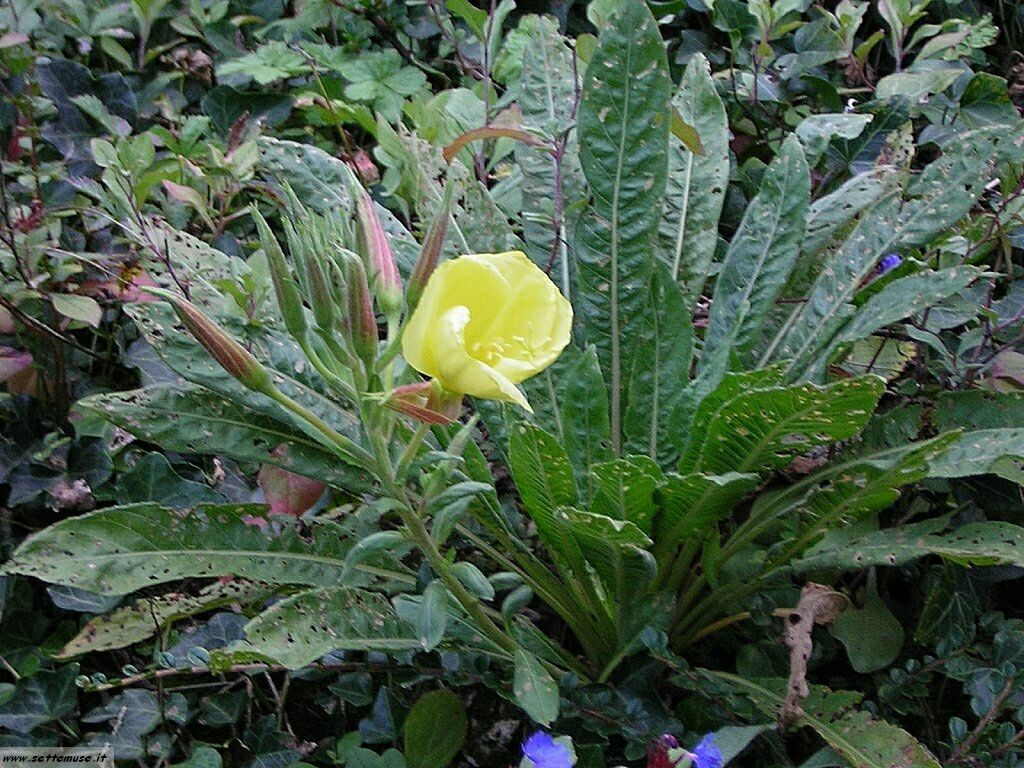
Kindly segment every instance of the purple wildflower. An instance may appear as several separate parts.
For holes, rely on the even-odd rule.
[[[876,266],[876,270],[879,276],[883,275],[900,266],[902,262],[902,257],[895,253],[890,253],[881,258]]]
[[[572,762],[570,751],[565,745],[557,743],[550,734],[543,731],[537,731],[531,735],[523,745],[523,754],[538,768],[571,768]]]
[[[722,768],[723,762],[722,754],[715,742],[714,734],[708,733],[702,739],[694,749],[692,755],[694,768]]]

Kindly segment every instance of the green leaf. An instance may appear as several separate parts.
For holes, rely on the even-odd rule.
[[[468,731],[468,718],[461,699],[449,690],[435,690],[422,695],[413,706],[403,723],[404,751],[410,768],[443,768],[449,764],[463,746]]]
[[[478,40],[483,41],[487,38],[485,30],[489,14],[485,11],[477,8],[466,0],[446,0],[446,5],[447,9],[461,18],[470,28],[476,36]]]
[[[666,176],[668,143],[670,82],[665,49],[655,21],[644,3],[627,3],[621,9],[616,21],[602,30],[599,46],[587,68],[578,118],[581,163],[592,193],[592,204],[580,220],[575,237],[580,288],[573,297],[584,341],[595,345],[609,384],[612,453],[621,453],[623,397],[648,297],[647,284],[653,264],[653,242],[657,229]]]
[[[232,604],[248,604],[271,595],[271,589],[258,583],[238,580],[211,583],[193,596],[180,591],[154,597],[144,597],[130,605],[122,607],[109,614],[92,619],[56,654],[56,658],[68,658],[86,653],[112,650],[125,647],[149,638],[177,620]]]
[[[861,218],[857,226],[838,249],[827,256],[818,278],[808,293],[807,300],[796,307],[762,358],[762,362],[792,360],[791,366],[799,366],[799,361],[811,356],[821,344],[826,343],[838,327],[851,313],[852,309],[849,304],[863,281],[872,274],[879,260],[890,252],[899,236],[897,221],[900,203],[896,197],[891,197],[875,206]]]
[[[631,521],[646,534],[650,535],[655,512],[654,493],[663,478],[663,473],[656,463],[647,456],[630,456],[594,465],[591,469],[595,482],[595,491],[591,506],[591,512],[614,519]]]
[[[264,532],[266,507],[262,505],[200,505],[193,509],[173,510],[154,504],[138,504],[105,509],[62,521],[26,539],[4,566],[4,572],[31,575],[48,582],[63,584],[104,594],[126,594],[138,589],[184,578],[206,578],[231,575],[277,584],[338,585],[350,544],[343,529],[329,521],[314,521],[309,532],[297,525],[285,524],[275,536]],[[361,566],[361,573],[382,571]]]
[[[892,191],[893,186],[890,174],[881,169],[876,169],[869,172],[860,174],[848,180],[833,192],[812,202],[808,211],[808,221],[805,238],[801,248],[801,260],[791,279],[806,270],[811,278],[820,267],[820,260],[813,259],[828,243],[837,232],[841,232],[854,218],[876,203],[888,192]],[[801,269],[805,258],[810,262],[805,270]]]
[[[650,538],[634,523],[572,508],[561,508],[558,515],[564,521],[565,533],[572,538],[586,562],[598,575],[605,587],[609,607],[620,617],[617,623],[620,628],[626,623],[623,618],[640,607],[635,599],[656,576],[655,558],[645,549],[651,544]]]
[[[561,430],[565,452],[571,462],[583,499],[587,500],[592,496],[590,467],[611,457],[611,443],[607,388],[603,379],[595,348],[590,347],[577,355],[575,360],[561,377],[558,411],[558,422]],[[549,387],[554,383],[548,378]]]
[[[872,570],[869,579],[863,605],[859,608],[848,608],[841,613],[832,624],[832,633],[845,646],[852,668],[860,674],[866,674],[880,670],[892,664],[898,657],[902,648],[905,634],[902,625],[879,595]]]
[[[675,138],[669,139],[669,166],[665,196],[665,210],[659,226],[659,239],[673,278],[682,285],[682,303],[687,312],[691,311],[704,286],[718,240],[718,223],[728,182],[729,168],[729,130],[724,106],[711,77],[707,60],[699,52],[690,59],[672,103],[684,121],[693,127],[703,148],[703,154],[696,154]]]
[[[817,708],[810,703],[805,703],[805,712],[796,725],[808,725],[855,768],[941,768],[938,762],[927,749],[905,731],[885,721],[875,720],[866,712],[850,711],[848,700],[845,706]],[[724,682],[748,695],[760,710],[771,717],[777,716],[784,699],[784,694],[766,686],[772,681],[750,680],[728,673],[700,669],[702,675]],[[820,686],[813,686],[811,698],[826,703],[832,698],[847,699],[851,696],[860,697],[857,693],[842,698],[843,691],[832,692]]]
[[[794,571],[804,572],[828,568],[850,570],[879,565],[893,566],[902,564],[926,555],[935,554],[961,565],[1024,565],[1024,528],[1007,522],[981,522],[967,524],[948,534],[936,533],[937,528],[942,528],[944,518],[870,533],[843,541],[837,546],[832,546],[827,539],[793,564]]]
[[[823,349],[806,369],[806,376],[813,379],[819,376],[839,346],[865,338],[877,330],[907,317],[911,316],[964,289],[981,274],[982,270],[971,266],[957,266],[933,272],[924,272],[893,280],[870,298],[835,334],[827,344],[819,345],[819,349]],[[793,368],[792,373],[798,375],[799,368]]]
[[[430,651],[437,647],[443,639],[448,620],[448,593],[442,581],[434,578],[424,591],[417,618],[417,635],[421,648],[425,651]]]
[[[514,481],[527,511],[537,526],[539,536],[549,550],[555,554],[561,551],[560,525],[556,522],[555,511],[560,507],[573,505],[576,500],[576,489],[572,468],[565,452],[554,437],[533,425],[521,423],[513,428],[510,441],[509,466]]]
[[[658,489],[658,513],[655,524],[655,554],[659,563],[663,563],[666,555],[673,553],[682,545],[693,539],[701,540],[712,531],[715,523],[727,517],[738,503],[758,486],[760,479],[758,475],[731,472],[720,476],[699,474],[669,475],[666,482]]]
[[[783,388],[758,389],[741,393],[723,402],[707,420],[695,423],[700,434],[680,461],[680,471],[719,474],[730,472],[756,472],[783,467],[796,455],[808,452],[812,448],[852,437],[860,431],[872,414],[885,386],[884,380],[874,376],[839,381],[824,387],[808,384]]]
[[[6,703],[0,704],[0,726],[20,734],[26,734],[38,726],[57,720],[72,711],[77,703],[77,689],[75,682],[80,666],[74,663],[65,665],[55,670],[41,670],[29,677],[23,677],[17,682],[14,694]]]
[[[513,690],[516,701],[532,719],[544,726],[550,725],[558,716],[560,703],[558,686],[550,674],[536,657],[520,648],[516,650],[514,667]]]
[[[374,481],[369,474],[344,463],[314,440],[289,425],[239,404],[227,400],[203,388],[169,385],[124,392],[93,395],[78,401],[76,408],[99,415],[140,438],[159,445],[165,449],[189,453],[212,453],[238,460],[272,464],[289,471],[314,477],[334,487],[357,492],[371,489]]]
[[[271,659],[293,669],[307,665],[333,650],[370,651],[405,651],[419,648],[419,643],[383,595],[345,587],[330,586],[306,591],[276,603],[245,626],[246,641],[234,644],[223,652],[227,655],[241,654]]]
[[[831,139],[835,136],[845,139],[853,139],[859,136],[867,124],[873,120],[874,116],[870,114],[837,113],[833,114],[823,113],[809,116],[798,124],[795,133],[803,144],[808,165],[813,167],[824,153]]]
[[[526,252],[537,265],[546,270],[551,263],[550,273],[567,298],[573,299],[572,264],[566,249],[566,230],[571,228],[571,221],[565,222],[557,233],[554,225],[555,209],[556,168],[560,168],[561,184],[565,210],[571,211],[584,194],[573,113],[578,83],[573,53],[558,30],[558,25],[554,18],[537,16],[536,29],[529,37],[522,55],[522,68],[518,103],[522,111],[522,127],[550,137],[566,136],[566,147],[559,164],[549,151],[518,143],[514,155],[522,173],[521,192],[522,202],[520,220]]]
[[[119,475],[116,500],[118,504],[127,504],[139,502],[150,502],[172,507],[182,507],[193,506],[198,503],[214,503],[224,501],[223,496],[208,485],[184,479],[172,468],[167,458],[161,453],[154,452],[145,455],[129,471]]]
[[[663,466],[672,466],[676,461],[685,439],[672,428],[672,415],[686,391],[682,383],[689,380],[693,354],[693,334],[692,315],[674,281],[668,276],[666,268],[657,265],[652,276],[650,311],[645,314],[647,322],[643,330],[629,383],[628,400],[624,423],[627,452],[644,453]]]
[[[835,463],[778,491],[762,494],[754,504],[750,516],[766,527],[779,519],[790,519],[798,515],[802,522],[799,538],[773,559],[772,565],[787,565],[790,558],[802,553],[827,531],[826,542],[831,535],[841,539],[845,534],[844,527],[892,505],[899,496],[899,488],[923,479],[929,474],[929,461],[942,454],[956,437],[954,432],[930,440],[901,446]]]
[[[959,436],[949,447],[947,451],[931,462],[929,475],[937,477],[962,477],[1000,471],[998,464],[1003,459],[1024,459],[1024,428],[1003,428],[970,431]]]
[[[102,319],[102,309],[95,299],[87,296],[74,294],[50,293],[49,297],[54,309],[61,315],[72,320],[82,322],[93,327],[98,327]]]
[[[712,390],[726,370],[735,364],[750,361],[750,352],[758,337],[762,325],[788,278],[804,238],[810,190],[809,172],[799,141],[791,135],[766,171],[759,191],[748,207],[738,230],[732,240],[716,283],[700,365],[702,392]]]

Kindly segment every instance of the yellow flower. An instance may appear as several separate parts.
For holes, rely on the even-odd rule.
[[[438,380],[444,388],[452,392],[515,403],[530,411],[530,405],[516,384],[543,370],[555,361],[569,341],[573,308],[547,276],[520,251],[493,254],[468,254],[442,264],[434,271],[404,332],[402,342],[404,357],[415,369]]]

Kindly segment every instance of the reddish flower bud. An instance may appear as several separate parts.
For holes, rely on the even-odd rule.
[[[172,305],[182,322],[188,330],[221,366],[232,376],[248,388],[266,394],[275,390],[270,373],[241,345],[190,302],[165,290],[148,287],[143,289],[163,297]]]
[[[428,281],[438,264],[442,253],[444,242],[447,232],[452,203],[454,185],[450,183],[446,187],[442,206],[433,222],[421,249],[420,255],[410,276],[407,292],[408,309],[410,313],[416,308]]]
[[[401,281],[388,239],[376,211],[374,202],[362,187],[353,182],[351,186],[356,203],[357,219],[360,248],[369,272],[374,294],[377,298],[385,315],[395,315],[401,308],[403,291]]]

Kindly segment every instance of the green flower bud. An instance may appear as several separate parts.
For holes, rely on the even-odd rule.
[[[300,339],[305,337],[307,330],[307,324],[301,296],[297,285],[292,277],[282,249],[266,221],[254,206],[251,213],[259,234],[262,246],[266,254],[277,301],[286,328],[293,337]]]

